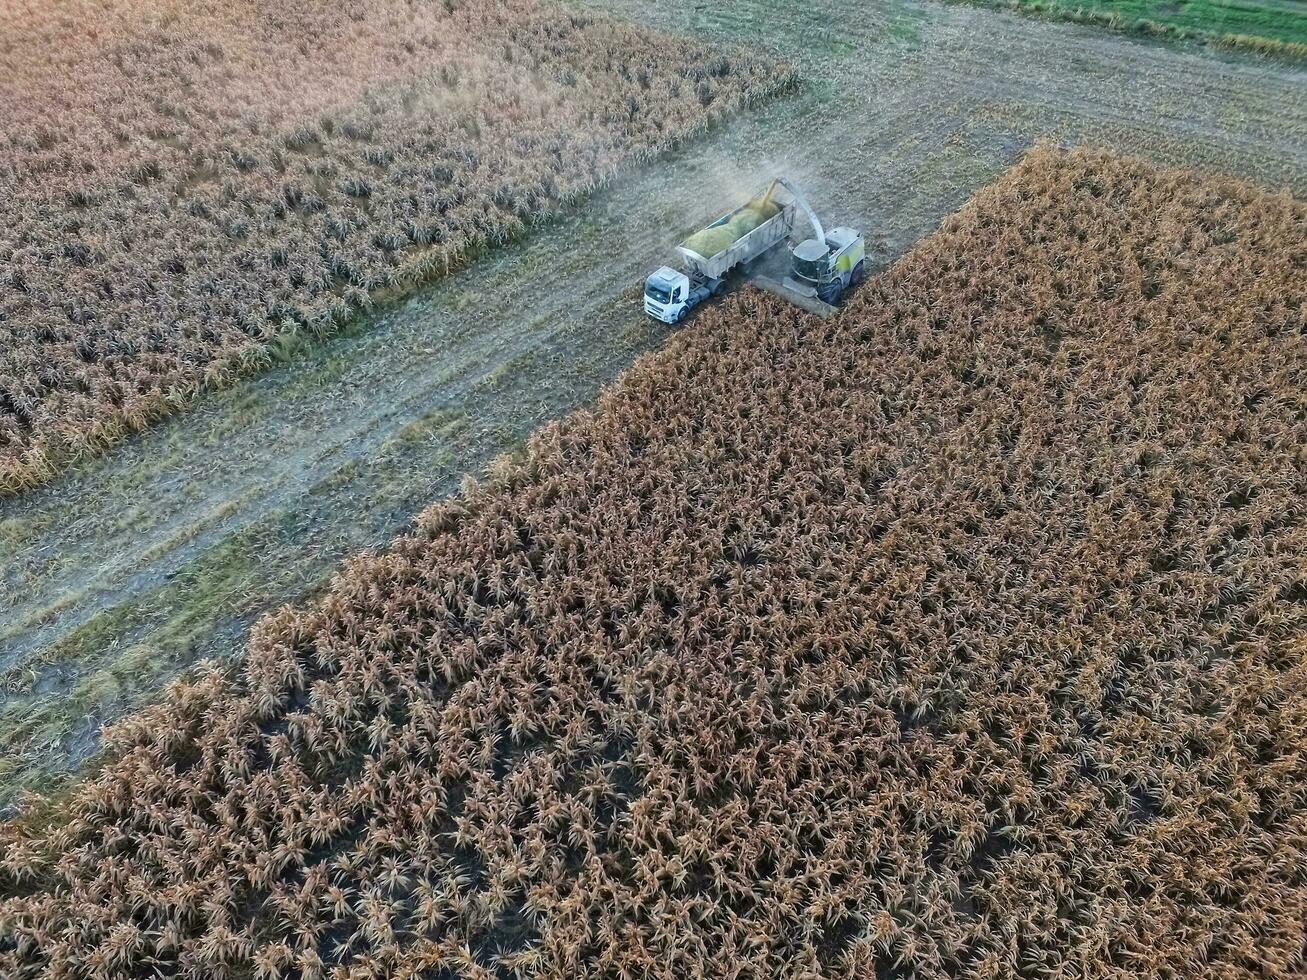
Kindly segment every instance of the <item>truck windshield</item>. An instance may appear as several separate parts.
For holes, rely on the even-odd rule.
[[[645,294],[657,303],[665,305],[670,301],[670,296],[668,292],[658,287],[651,284],[647,284]]]

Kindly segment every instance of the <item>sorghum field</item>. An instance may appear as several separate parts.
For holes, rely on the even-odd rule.
[[[1307,534],[1303,528],[1307,431],[1307,206],[1292,198],[1090,151],[1039,148],[852,299],[840,317],[821,322],[752,289],[736,294],[628,371],[595,407],[539,431],[526,454],[428,512],[387,553],[355,559],[320,601],[263,620],[237,673],[195,677],[109,735],[115,758],[70,797],[0,830],[0,970],[5,976],[428,977],[1298,976],[1303,972],[1307,829]]]
[[[183,405],[197,390],[266,364],[298,334],[323,334],[382,293],[398,291],[445,270],[482,246],[503,241],[611,176],[619,164],[663,150],[749,99],[786,83],[787,71],[760,57],[527,0],[481,2],[256,0],[250,3],[80,0],[55,4],[27,0],[0,10],[0,326],[0,494],[47,478],[61,465]]]

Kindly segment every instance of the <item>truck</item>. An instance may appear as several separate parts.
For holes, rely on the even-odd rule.
[[[681,259],[682,269],[662,266],[646,279],[644,294],[645,313],[664,323],[680,323],[692,308],[725,290],[730,275],[738,268],[751,266],[779,244],[790,241],[798,211],[804,211],[814,235],[791,246],[792,272],[782,282],[760,274],[752,277],[757,285],[776,293],[819,315],[830,315],[844,290],[866,277],[865,246],[862,236],[852,228],[840,227],[826,233],[819,219],[791,181],[777,176],[764,191],[693,234],[676,247]],[[781,203],[776,190],[784,189],[789,200]]]
[[[690,236],[676,247],[681,258],[682,270],[663,265],[647,278],[644,296],[645,312],[664,323],[679,323],[696,305],[726,289],[726,278],[737,268],[752,261],[788,238],[792,229],[796,203],[778,205],[772,200],[779,181],[774,180],[765,191],[725,214]],[[722,247],[709,255],[701,254],[705,242],[719,242]],[[753,223],[752,228],[733,238],[732,229],[744,227]]]

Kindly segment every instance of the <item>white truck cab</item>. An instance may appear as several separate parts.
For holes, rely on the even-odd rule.
[[[646,282],[644,294],[645,312],[664,323],[678,323],[684,318],[691,305],[691,285],[688,276],[677,270],[667,266],[662,266],[649,276]]]

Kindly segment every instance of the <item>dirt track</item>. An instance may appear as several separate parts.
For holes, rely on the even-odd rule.
[[[864,227],[882,263],[896,257],[1039,137],[1105,144],[1156,159],[1228,172],[1307,195],[1307,71],[1266,62],[1134,41],[1121,36],[970,8],[894,2],[856,11],[828,0],[801,6],[737,3],[725,11],[664,2],[590,2],[673,30],[709,32],[756,43],[758,36],[807,69],[804,93],[746,115],[662,163],[639,170],[520,244],[379,314],[366,328],[323,346],[277,371],[219,395],[103,459],[86,464],[46,490],[0,504],[0,804],[93,752],[100,723],[137,702],[194,659],[231,653],[258,612],[311,591],[344,554],[384,544],[424,502],[457,489],[459,478],[515,444],[541,422],[583,402],[666,332],[639,312],[639,284],[682,234],[780,171],[798,180],[825,216]]]

